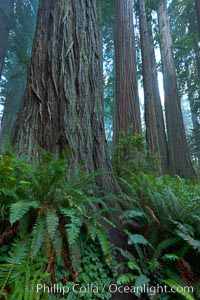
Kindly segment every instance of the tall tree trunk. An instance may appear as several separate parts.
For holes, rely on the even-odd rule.
[[[189,178],[194,177],[195,173],[192,165],[187,144],[186,137],[181,109],[180,99],[178,89],[176,77],[176,72],[175,63],[173,55],[171,34],[170,33],[169,20],[167,12],[167,7],[166,0],[161,0],[159,4],[158,11],[159,27],[161,39],[161,53],[163,72],[164,84],[165,98],[165,102],[166,120],[168,137],[169,155],[169,159],[170,171],[172,174],[176,174],[182,177]]]
[[[132,0],[115,0],[115,9],[116,13],[115,22],[115,78],[116,85],[115,94],[116,103],[115,120],[115,131],[114,135],[115,145],[118,141],[118,136],[120,131],[124,131],[127,132],[132,126],[132,134],[137,133],[141,134],[141,125],[140,112],[138,90],[136,63],[136,57],[135,40],[133,22],[133,13]]]
[[[98,21],[96,0],[40,0],[38,18],[28,81],[22,105],[16,121],[12,139],[15,151],[20,155],[27,155],[29,161],[38,155],[37,145],[51,152],[60,153],[66,149],[70,149],[71,153],[70,169],[75,170],[79,164],[84,162],[85,168],[90,172],[101,168],[106,171],[99,183],[103,189],[118,193],[119,189],[112,172],[105,136],[103,115],[102,76],[100,46],[97,19]]]
[[[199,113],[200,95],[200,52],[197,45],[196,49],[194,49],[195,57],[194,57],[196,65],[196,76],[197,76],[196,80],[198,80],[198,84],[195,87],[195,91],[192,89],[188,89],[188,97],[190,100],[190,106],[192,119],[193,129],[193,135],[195,146],[195,157],[198,163],[199,166],[200,164],[200,149],[199,151],[200,145],[200,136],[199,132],[200,126],[199,117]]]
[[[196,8],[197,21],[198,23],[199,35],[200,37],[200,0],[195,0]]]
[[[26,82],[26,77],[22,75],[22,78],[13,79],[10,83],[8,88],[8,92],[6,100],[4,104],[3,116],[2,117],[1,124],[0,141],[0,145],[1,149],[6,149],[7,145],[8,141],[9,142],[12,130],[20,104],[22,100],[25,88]]]
[[[152,73],[151,60],[149,48],[150,47],[148,31],[147,25],[147,21],[145,8],[145,4],[144,0],[139,0],[139,20],[141,48],[142,58],[142,66],[143,80],[144,92],[145,112],[146,134],[147,148],[154,154],[160,154],[160,151],[158,142],[158,138],[155,109],[154,100],[153,86],[152,77]]]
[[[148,16],[147,22],[149,37],[149,48],[151,60],[151,67],[152,75],[151,73],[154,99],[154,104],[156,120],[157,132],[158,138],[158,142],[160,153],[162,169],[163,172],[166,173],[169,171],[169,166],[168,147],[165,126],[161,101],[158,82],[157,67],[157,66],[154,47],[154,41],[153,37],[151,20],[151,16]]]
[[[0,79],[1,77],[2,71],[6,54],[7,50],[7,45],[10,27],[13,10],[14,2],[16,0],[0,0],[0,43]]]
[[[6,81],[3,88],[2,95],[4,99],[4,107],[3,114],[1,120],[0,147],[4,149],[7,147],[7,141],[10,139],[12,127],[13,127],[20,104],[23,98],[24,92],[26,85],[27,72],[28,66],[30,59],[30,53],[32,46],[36,24],[37,10],[38,0],[32,0],[28,3],[22,0],[18,0],[15,5],[14,16],[14,20],[12,23],[14,33],[10,38],[8,46],[9,53],[7,62],[5,62],[6,77]]]

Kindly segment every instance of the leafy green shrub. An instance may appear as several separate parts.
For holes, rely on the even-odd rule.
[[[80,169],[74,175],[68,174],[68,160],[64,158],[56,158],[50,153],[42,152],[40,159],[30,165],[22,162],[14,157],[1,156],[0,167],[3,171],[0,178],[1,182],[1,202],[4,206],[2,213],[1,223],[4,223],[3,230],[0,236],[0,242],[3,246],[0,251],[0,294],[5,300],[13,295],[18,299],[41,299],[33,290],[31,296],[25,292],[27,283],[31,284],[59,282],[63,284],[71,281],[75,282],[81,271],[83,282],[84,280],[81,249],[87,244],[98,243],[101,253],[102,259],[100,263],[106,274],[112,261],[111,246],[108,239],[107,231],[104,225],[107,220],[104,214],[108,209],[102,198],[95,196],[91,190],[95,185],[95,179],[100,173],[87,174]],[[97,254],[91,251],[90,255],[97,258]],[[100,272],[96,272],[96,281],[100,275]],[[109,299],[106,293],[103,299]],[[17,239],[13,239],[17,234]]]
[[[119,141],[115,148],[112,159],[113,167],[116,174],[118,176],[128,180],[132,177],[132,175],[138,172],[143,172],[147,173],[156,174],[157,172],[157,165],[159,162],[159,156],[153,155],[147,150],[144,142],[144,138],[140,135],[137,134],[133,135],[129,132],[120,132]]]
[[[200,207],[199,188],[200,186],[198,181],[187,181],[178,177],[172,178],[167,175],[156,177],[154,175],[138,172],[131,177],[132,183],[121,179],[121,184],[127,192],[129,201],[126,209],[121,213],[121,219],[127,228],[126,233],[128,236],[128,244],[132,246],[132,250],[128,252],[121,249],[121,253],[127,260],[126,265],[130,271],[126,274],[123,274],[119,277],[118,282],[134,282],[134,285],[138,285],[138,280],[154,286],[158,283],[161,285],[165,283],[169,286],[173,285],[176,286],[193,285],[196,295],[200,292],[198,287],[199,269],[200,235],[199,227],[200,225]],[[186,299],[194,299],[190,294],[181,294]],[[165,299],[171,299],[170,296],[165,295]]]
[[[114,262],[108,267],[102,259],[102,253],[99,248],[98,244],[89,244],[85,245],[82,250],[82,257],[83,257],[79,275],[76,280],[77,288],[77,295],[72,292],[68,295],[72,297],[72,299],[83,299],[87,300],[100,299],[110,299],[113,295],[107,290],[112,281],[113,275]],[[81,287],[86,287],[86,292],[84,288],[82,293],[81,291]]]

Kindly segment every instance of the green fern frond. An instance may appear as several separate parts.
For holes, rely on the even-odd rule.
[[[161,257],[165,260],[176,261],[177,261],[181,258],[180,257],[174,254],[166,254]]]
[[[73,270],[78,271],[81,265],[81,258],[80,249],[80,245],[78,241],[76,241],[72,244],[68,245],[69,251],[69,256],[70,260]]]
[[[118,277],[117,282],[118,285],[128,284],[129,283],[136,279],[136,276],[130,273],[125,273],[127,274],[123,274]]]
[[[163,250],[179,242],[180,240],[181,239],[177,237],[173,237],[173,238],[166,239],[159,243],[155,250],[154,255],[153,253],[153,258],[159,259],[158,258],[160,257],[162,250]]]
[[[121,254],[124,258],[125,258],[130,262],[136,263],[136,261],[134,257],[131,253],[126,250],[120,249],[122,248],[117,248],[117,249]]]
[[[125,231],[127,234],[129,238],[128,243],[129,245],[133,244],[134,245],[138,244],[147,245],[153,249],[153,247],[149,242],[143,235],[137,234],[132,234],[126,230]]]
[[[59,259],[61,258],[62,246],[62,239],[61,235],[59,231],[57,231],[52,240],[52,244],[55,251],[57,255],[58,260]]]
[[[110,264],[112,259],[111,252],[111,247],[107,237],[100,229],[97,235],[98,240],[101,246],[102,251],[106,259],[106,262],[109,266]]]
[[[140,218],[144,216],[144,212],[134,209],[136,210],[129,210],[123,211],[120,217],[120,219],[127,219],[129,220],[131,218],[136,218],[140,217]]]
[[[142,274],[143,275],[138,276],[135,281],[134,286],[134,287],[136,290],[135,295],[139,297],[143,291],[144,286],[150,282],[150,279],[146,276]]]
[[[26,201],[19,201],[17,202],[12,204],[10,210],[10,222],[12,226],[16,221],[17,221],[21,219],[29,210],[31,207],[36,208],[38,208],[38,203],[35,201],[28,202]]]
[[[49,235],[51,238],[53,240],[55,233],[59,223],[59,219],[56,213],[56,212],[55,208],[54,210],[51,210],[47,212],[46,217],[47,230],[49,234]]]
[[[80,231],[82,224],[82,220],[81,218],[76,216],[76,210],[74,209],[68,209],[61,207],[60,210],[63,215],[68,218],[67,224],[65,224],[67,235],[67,240],[69,245],[71,245],[77,240],[80,233]]]
[[[13,250],[9,252],[9,254],[5,261],[6,261],[6,263],[0,265],[0,287],[1,285],[0,295],[2,294],[4,289],[8,282],[10,283],[16,280],[17,276],[23,272],[24,270],[22,266],[23,263],[26,257],[28,249],[28,240],[27,242],[21,241],[16,240],[14,244],[13,245]]]
[[[116,227],[114,223],[110,221],[107,217],[101,217],[101,221],[102,220],[113,228],[117,229],[116,228]],[[103,228],[102,227],[102,229],[103,229]]]
[[[196,250],[199,252],[200,252],[200,241],[193,238],[192,236],[187,233],[182,232],[178,230],[174,231],[176,232],[176,234],[184,240],[191,246]]]
[[[169,286],[170,287],[177,291],[178,294],[182,295],[185,299],[190,300],[195,300],[195,299],[190,293],[185,290],[185,287],[182,286],[178,283],[172,279],[168,278],[169,279],[165,279],[161,281],[163,282]]]
[[[176,230],[175,231],[176,234],[185,241],[196,250],[198,250],[199,253],[200,251],[200,240],[196,240],[193,236],[194,234],[193,230],[195,229],[193,227],[187,224],[184,224],[184,225],[178,222],[173,222],[177,225],[178,229]]]
[[[15,242],[13,251],[11,252],[9,252],[9,256],[6,261],[11,264],[21,264],[21,263],[25,258],[27,253],[28,247],[28,243],[23,241],[19,242]]]
[[[72,220],[71,218],[71,223],[69,223],[65,225],[66,229],[67,235],[68,244],[71,245],[78,239],[80,232],[81,222],[79,218],[76,218],[74,216]]]
[[[31,252],[31,256],[32,258],[36,257],[40,249],[44,243],[45,242],[46,232],[46,226],[44,218],[42,215],[39,215],[35,225],[34,226],[32,234]]]

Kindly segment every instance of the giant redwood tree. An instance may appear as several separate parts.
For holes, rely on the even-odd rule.
[[[169,170],[168,169],[169,165],[168,152],[168,146],[165,128],[164,118],[163,113],[159,88],[158,77],[157,69],[157,65],[154,46],[154,41],[152,29],[151,14],[147,16],[147,23],[149,39],[149,46],[151,61],[151,74],[153,91],[154,99],[154,103],[156,119],[156,123],[158,139],[159,148],[159,152],[161,160],[162,171],[166,174]]]
[[[13,11],[14,1],[16,0],[0,0],[0,43],[0,76],[1,78],[2,71],[7,50],[7,45],[10,27],[11,27],[11,20]]]
[[[152,76],[152,71],[151,58],[149,49],[150,47],[150,43],[147,24],[147,20],[145,6],[145,0],[138,0],[139,12],[139,17],[140,39],[141,43],[142,63],[143,82],[144,90],[145,117],[146,131],[146,137],[147,147],[151,152],[155,154],[159,154],[160,152],[158,140],[158,134],[157,129],[155,109],[154,98],[154,94]]]
[[[147,14],[146,11],[151,11],[146,8],[145,1],[143,0],[138,1],[139,12],[140,38],[141,42],[142,62],[143,83],[144,89],[145,111],[146,135],[147,146],[149,150],[153,153],[159,154],[161,163],[160,166],[160,171],[164,173],[168,172],[168,148],[165,130],[164,120],[163,115],[160,96],[158,83],[157,70],[156,57],[155,59],[154,41],[152,29],[151,18],[151,13]]]
[[[140,112],[138,92],[138,88],[136,70],[136,56],[134,31],[133,22],[133,13],[132,0],[115,0],[115,70],[115,82],[116,86],[115,93],[116,105],[115,114],[115,125],[114,123],[115,134],[114,138],[116,144],[118,140],[118,135],[120,131],[128,131],[129,128],[132,128],[132,133],[141,133],[141,127]]]
[[[18,155],[27,155],[29,161],[38,155],[37,145],[51,152],[60,153],[67,148],[71,150],[70,170],[74,170],[80,163],[84,163],[86,170],[91,171],[102,169],[107,172],[101,177],[100,184],[102,188],[113,191],[117,193],[119,190],[111,170],[107,145],[105,139],[103,114],[102,89],[102,74],[100,44],[98,29],[97,0],[41,0],[39,5],[38,18],[27,85],[22,105],[15,124],[12,140],[14,148]]]
[[[177,84],[176,71],[175,63],[173,54],[171,33],[170,32],[169,19],[167,11],[167,5],[166,0],[160,0],[159,2],[158,13],[160,36],[161,55],[162,63],[164,84],[165,98],[165,103],[166,121],[168,137],[169,158],[169,162],[170,172],[186,178],[190,178],[195,176],[194,169],[193,169],[187,145],[186,136],[181,109],[180,97]]]

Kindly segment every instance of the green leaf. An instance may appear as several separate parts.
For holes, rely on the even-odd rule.
[[[123,274],[119,276],[117,280],[117,284],[120,285],[127,284],[134,280],[136,277],[136,276],[130,273],[126,273],[128,274]]]
[[[172,279],[168,278],[169,279],[165,279],[161,281],[163,282],[169,286],[170,287],[177,291],[177,293],[181,295],[187,299],[188,300],[195,300],[195,299],[190,293],[185,290],[185,287],[182,286],[178,283]]]
[[[149,283],[150,281],[150,279],[144,275],[143,274],[139,276],[138,276],[134,284],[134,286],[136,289],[135,295],[139,297],[140,296],[143,289],[145,285]]]
[[[31,247],[31,252],[32,258],[36,257],[42,245],[45,241],[46,233],[46,229],[45,231],[46,226],[45,222],[42,216],[40,215],[39,215],[36,223],[33,229],[33,235]]]
[[[10,215],[9,219],[11,224],[12,224],[19,220],[23,217],[23,215],[27,213],[31,207],[36,208],[38,207],[38,203],[35,201],[30,202],[22,201],[18,201],[20,202],[13,203],[11,206],[10,211]]]
[[[167,239],[166,239],[159,243],[155,250],[153,257],[154,258],[158,259],[160,257],[161,253],[161,251],[169,247],[170,246],[175,244],[180,241],[180,238],[176,237],[171,238]]]
[[[49,234],[51,238],[52,239],[53,239],[57,228],[59,223],[59,219],[56,213],[56,210],[50,210],[52,211],[48,211],[46,217],[47,229]]]
[[[132,262],[128,262],[127,264],[128,264],[129,269],[133,270],[137,270],[141,275],[141,271],[140,268],[136,263]]]
[[[162,258],[165,260],[173,260],[171,261],[179,260],[180,257],[174,254],[165,254]]]
[[[153,250],[153,247],[148,241],[145,237],[139,234],[134,234],[128,233],[129,238],[128,243],[129,245],[134,244],[134,245],[137,244],[147,245],[151,247]],[[127,234],[127,231],[126,232]]]

